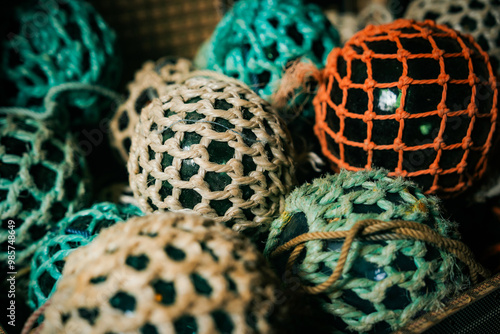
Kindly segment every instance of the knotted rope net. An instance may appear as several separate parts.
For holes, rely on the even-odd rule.
[[[46,233],[60,220],[85,206],[88,201],[88,195],[87,172],[85,160],[78,150],[76,144],[70,134],[51,130],[36,120],[9,115],[0,117],[0,219],[5,223],[0,230],[0,243],[5,252],[0,253],[0,260],[3,265],[7,265],[7,255],[9,230],[7,222],[12,219],[15,232],[15,242],[16,258],[15,262],[18,270],[27,265],[29,259],[39,245],[44,242]]]
[[[353,172],[342,170],[339,174],[322,178],[298,188],[287,197],[285,209],[281,217],[273,222],[265,252],[279,272],[287,276],[298,277],[306,292],[319,295],[324,309],[335,316],[334,325],[340,329],[361,332],[377,331],[388,332],[402,326],[421,312],[434,310],[442,306],[445,301],[467,287],[470,281],[489,274],[475,262],[469,249],[460,242],[454,224],[441,217],[437,198],[427,197],[412,183],[401,178],[393,179],[387,176],[387,171],[377,170]]]
[[[128,167],[131,187],[140,206],[145,211],[172,211],[195,212],[231,226],[236,230],[245,230],[252,234],[267,230],[270,224],[280,213],[283,207],[284,199],[294,184],[293,147],[282,122],[270,106],[247,87],[235,80],[222,76],[223,80],[197,76],[172,87],[160,100],[156,99],[148,106],[143,109],[136,133],[133,138]]]
[[[33,309],[37,309],[45,303],[55,291],[65,265],[66,258],[76,249],[89,243],[99,234],[101,230],[117,223],[125,221],[135,216],[142,216],[143,214],[140,209],[132,205],[117,205],[110,203],[98,203],[88,209],[82,210],[71,216],[65,218],[58,223],[53,232],[50,233],[47,239],[36,251],[31,262],[30,284],[28,294],[28,305]]]
[[[146,62],[140,70],[135,75],[135,80],[128,85],[128,90],[129,94],[127,100],[119,106],[110,123],[112,145],[117,150],[124,161],[128,161],[129,152],[131,144],[131,139],[142,109],[155,98],[163,96],[166,92],[169,85],[178,82],[194,68],[188,59],[182,58],[163,57],[155,62],[150,61]]]
[[[248,239],[235,232],[201,216],[168,213],[133,218],[124,224],[118,224],[103,231],[92,243],[75,251],[68,257],[62,278],[45,312],[42,333],[65,331],[73,333],[138,332],[147,333],[206,333],[210,332],[233,333],[272,333],[274,318],[272,311],[276,302],[275,292],[278,280],[266,264],[264,259]]]
[[[448,27],[428,21],[397,20],[393,23],[379,26],[369,26],[351,38],[342,49],[338,48],[331,52],[315,102],[317,119],[315,130],[320,140],[324,155],[331,160],[334,169],[358,170],[379,167],[388,169],[391,176],[410,177],[424,188],[425,192],[447,196],[456,195],[471,186],[472,182],[483,175],[487,164],[487,155],[492,144],[497,115],[497,94],[496,81],[488,56],[471,37],[461,35]]]

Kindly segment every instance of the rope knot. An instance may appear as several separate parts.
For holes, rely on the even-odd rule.
[[[398,89],[402,90],[404,88],[402,87],[409,86],[413,81],[413,79],[407,76],[401,76],[398,81],[398,86],[397,84]]]

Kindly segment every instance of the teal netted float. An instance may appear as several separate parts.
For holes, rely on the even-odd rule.
[[[20,118],[13,116],[0,117],[0,218],[4,223],[0,229],[0,245],[3,250],[7,250],[9,230],[7,223],[9,219],[14,221],[15,231],[16,266],[17,270],[28,264],[29,258],[43,240],[44,236],[58,221],[84,207],[88,201],[88,186],[86,182],[87,172],[86,164],[70,134],[59,131],[52,131],[40,122],[27,118]],[[7,252],[0,252],[0,258],[1,266],[7,265]]]
[[[339,35],[324,15],[319,7],[313,4],[305,4],[300,0],[242,0],[235,3],[232,9],[225,15],[216,28],[209,42],[204,44],[196,58],[195,63],[198,67],[213,70],[237,78],[248,85],[263,98],[269,101],[278,87],[285,69],[290,62],[300,58],[309,60],[319,67],[323,66],[331,49],[339,45]]]
[[[304,3],[300,0],[242,0],[235,3],[232,9],[227,12],[216,28],[210,40],[205,43],[199,51],[195,61],[197,67],[212,70],[239,79],[248,85],[262,98],[274,105],[273,95],[278,89],[285,71],[295,60],[309,61],[319,68],[324,67],[329,52],[340,44],[338,33],[317,5]],[[289,100],[286,107],[279,106],[279,111],[294,136],[293,140],[297,155],[298,181],[309,180],[320,175],[322,171],[316,163],[321,160],[319,157],[321,150],[313,131],[314,119],[314,109],[312,103],[312,94],[303,90],[296,90],[294,98]]]
[[[65,218],[58,223],[54,231],[43,245],[38,248],[33,257],[31,264],[30,280],[28,296],[28,303],[31,308],[36,309],[43,305],[55,290],[57,282],[61,276],[65,263],[66,257],[79,247],[86,245],[92,241],[98,234],[101,230],[117,223],[125,221],[134,216],[143,216],[142,211],[133,205],[119,205],[103,202],[105,203],[94,204],[91,208],[80,211],[73,215]]]
[[[101,113],[108,104],[102,102],[102,97],[98,97],[95,91],[89,92],[87,85],[113,89],[118,84],[120,63],[115,46],[116,38],[114,33],[90,4],[82,0],[71,0],[46,2],[31,0],[19,4],[15,9],[13,16],[9,18],[7,25],[9,34],[2,42],[0,73],[3,97],[8,105],[28,108],[40,113],[45,112],[44,98],[51,88],[58,87],[67,91],[58,97],[58,101],[64,108],[73,125],[97,123],[101,118]]]
[[[303,236],[313,232],[348,231],[356,224],[367,219],[386,221],[404,220],[416,222],[415,225],[422,227],[428,226],[440,236],[457,240],[454,224],[440,216],[437,198],[427,197],[409,181],[389,178],[386,171],[377,170],[356,172],[348,172],[344,170],[338,174],[315,180],[312,184],[305,184],[290,194],[286,200],[285,210],[281,217],[273,222],[265,252],[275,265],[280,274],[289,273],[285,266],[287,262],[292,273],[297,275],[305,289],[321,297],[323,309],[334,317],[333,325],[344,332],[388,333],[401,326],[420,313],[437,309],[441,306],[444,299],[454,295],[469,284],[469,277],[463,269],[463,264],[451,253],[425,242],[397,237],[392,240],[382,240],[354,239],[341,275],[338,280],[321,291],[317,289],[330,278],[339,262],[343,239],[318,239],[305,242],[294,263],[288,263],[292,250],[277,255],[274,250],[298,236]]]

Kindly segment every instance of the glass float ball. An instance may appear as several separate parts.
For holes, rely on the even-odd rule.
[[[334,169],[360,170],[381,167],[389,170],[391,176],[409,177],[421,186],[427,194],[438,194],[444,196],[454,196],[470,187],[474,181],[482,176],[487,165],[488,153],[493,142],[497,115],[497,97],[496,80],[486,54],[470,36],[464,36],[447,27],[428,21],[422,23],[402,19],[386,25],[369,26],[351,38],[342,49],[336,49],[330,54],[325,72],[325,78],[315,99],[316,117],[315,131],[320,140],[323,152],[331,161]]]
[[[135,75],[134,81],[128,84],[128,97],[126,101],[119,106],[110,123],[111,135],[111,144],[117,150],[124,161],[128,160],[132,137],[142,109],[150,103],[153,99],[164,95],[169,86],[179,81],[184,76],[194,69],[190,60],[184,58],[168,57],[163,57],[155,62],[151,61],[147,61]]]
[[[340,278],[323,292],[317,295],[323,309],[334,316],[334,326],[347,333],[389,333],[405,324],[420,313],[439,308],[445,298],[452,297],[469,283],[469,278],[455,256],[447,251],[421,241],[405,239],[385,240],[364,240],[354,239]],[[398,220],[412,221],[427,225],[442,236],[457,239],[458,235],[452,222],[441,218],[437,198],[425,196],[414,184],[401,178],[395,179],[388,177],[386,171],[376,170],[353,172],[344,170],[337,174],[317,179],[311,184],[305,184],[295,190],[287,197],[284,212],[272,224],[264,253],[275,266],[280,276],[285,273],[287,262],[292,250],[273,257],[274,250],[295,238],[310,232],[334,232],[350,230],[356,223],[369,218],[385,221]],[[318,286],[328,279],[337,265],[344,239],[324,239],[305,242],[291,270],[294,276],[299,278],[303,286]]]
[[[210,40],[202,47],[197,56],[195,63],[198,67],[216,71],[243,81],[264,99],[271,101],[272,95],[277,89],[285,69],[291,62],[300,58],[308,59],[318,67],[322,67],[330,50],[339,45],[339,35],[316,4],[305,4],[300,0],[280,0],[276,1],[258,0],[243,0],[235,2],[233,6],[218,24]]]
[[[442,0],[438,1],[426,0],[416,0],[411,2],[405,13],[405,18],[417,20],[433,20],[437,23],[447,25],[456,30],[465,34],[469,34],[474,38],[484,51],[488,52],[495,73],[498,73],[500,56],[500,5],[497,1],[485,0]]]
[[[0,252],[1,267],[7,266],[8,245],[15,246],[16,254],[16,269],[20,270],[29,264],[29,260],[35,251],[44,241],[49,230],[55,226],[58,221],[87,205],[89,189],[87,165],[71,135],[63,131],[53,131],[38,121],[25,117],[21,118],[10,116],[0,117],[0,218],[3,222],[0,231],[0,243],[5,252]],[[9,244],[9,231],[15,230],[15,245]]]
[[[278,322],[275,292],[278,286],[278,279],[267,265],[264,258],[249,241],[240,234],[201,216],[170,213],[162,213],[133,218],[123,224],[117,224],[105,230],[85,247],[79,248],[68,256],[63,275],[45,313],[42,333],[65,332],[82,333],[272,333],[276,322]]]
[[[79,211],[75,214],[65,218],[58,223],[47,239],[36,251],[31,262],[30,281],[28,295],[28,303],[31,308],[35,310],[44,304],[51,296],[55,290],[62,273],[65,265],[66,257],[76,249],[86,245],[92,241],[102,230],[119,222],[123,222],[135,216],[142,216],[143,214],[140,209],[132,205],[118,205],[111,203],[98,203],[87,209]]]
[[[10,106],[25,107],[38,112],[44,112],[44,99],[51,88],[68,83],[86,84],[114,89],[119,82],[121,60],[116,49],[116,35],[89,2],[81,0],[52,1],[49,3],[32,0],[17,3],[12,14],[2,23],[6,25],[6,34],[1,43],[0,72],[0,98]],[[94,93],[75,88],[58,94],[57,101],[63,108],[73,127],[96,124],[102,119],[104,110],[109,108],[109,103],[103,103],[104,98]]]

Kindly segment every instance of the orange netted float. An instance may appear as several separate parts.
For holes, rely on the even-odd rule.
[[[472,182],[482,176],[487,166],[487,155],[491,148],[497,115],[497,95],[496,80],[488,56],[470,36],[465,36],[443,25],[438,25],[432,21],[419,22],[401,19],[390,24],[367,27],[352,37],[343,48],[335,48],[329,55],[326,67],[322,72],[319,89],[315,99],[316,119],[315,131],[321,143],[323,153],[331,161],[334,170],[345,169],[353,171],[381,167],[388,169],[391,176],[409,177],[422,186],[426,193],[447,196],[454,196],[471,186]]]

